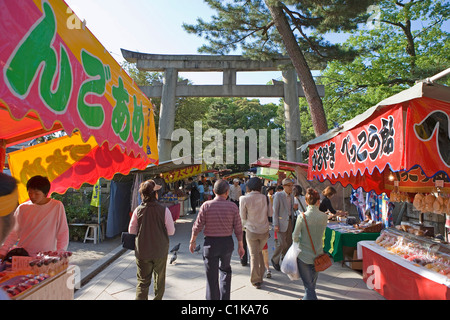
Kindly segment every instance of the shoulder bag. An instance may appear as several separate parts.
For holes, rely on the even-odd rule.
[[[314,264],[315,270],[316,272],[320,272],[325,270],[329,268],[332,264],[331,258],[325,253],[318,255],[314,260]],[[317,255],[310,233],[307,222],[306,217],[304,213],[301,214],[303,214],[303,218],[305,221],[306,226],[310,241],[315,255]]]

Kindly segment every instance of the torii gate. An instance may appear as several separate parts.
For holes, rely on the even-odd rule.
[[[297,75],[291,64],[291,60],[287,56],[268,61],[258,61],[247,59],[238,55],[165,55],[134,52],[121,49],[124,59],[137,65],[139,71],[164,72],[163,85],[141,86],[140,89],[150,98],[161,98],[160,118],[158,132],[158,149],[160,162],[170,160],[172,147],[171,135],[174,129],[175,111],[175,97],[240,97],[271,98],[278,97],[284,99],[287,161],[301,162],[302,158],[301,153],[298,149],[301,144],[301,129],[298,98],[305,96],[301,85],[297,80]],[[283,81],[274,81],[274,85],[236,85],[236,73],[240,71],[278,71],[282,69]],[[186,81],[178,83],[178,72],[223,72],[223,85],[187,85]],[[319,96],[324,97],[324,86],[317,85]]]

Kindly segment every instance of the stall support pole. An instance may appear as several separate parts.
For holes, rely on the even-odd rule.
[[[98,231],[99,229],[98,235],[98,239],[100,243],[102,240],[102,234],[101,217],[101,182],[99,177],[98,195]]]
[[[395,225],[400,225],[402,220],[403,215],[407,208],[407,204],[408,203],[404,202],[397,218]]]

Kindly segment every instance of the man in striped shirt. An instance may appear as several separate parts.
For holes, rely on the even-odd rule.
[[[207,201],[201,206],[196,220],[193,226],[190,244],[190,251],[193,253],[196,246],[196,238],[202,230],[205,237],[203,248],[203,254],[207,280],[206,297],[207,300],[229,300],[231,288],[231,258],[234,247],[234,243],[232,237],[233,231],[238,241],[238,253],[241,258],[244,254],[242,226],[238,208],[236,204],[227,200],[230,190],[229,184],[224,180],[218,180],[214,185],[214,192],[216,196],[213,200]]]

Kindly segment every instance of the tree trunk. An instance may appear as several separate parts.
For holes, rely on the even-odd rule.
[[[309,106],[315,135],[318,136],[328,131],[328,127],[322,101],[319,95],[309,67],[297,42],[281,6],[272,4],[274,1],[264,0],[270,11],[276,27],[281,36],[286,48],[288,54],[299,77],[307,102]]]

